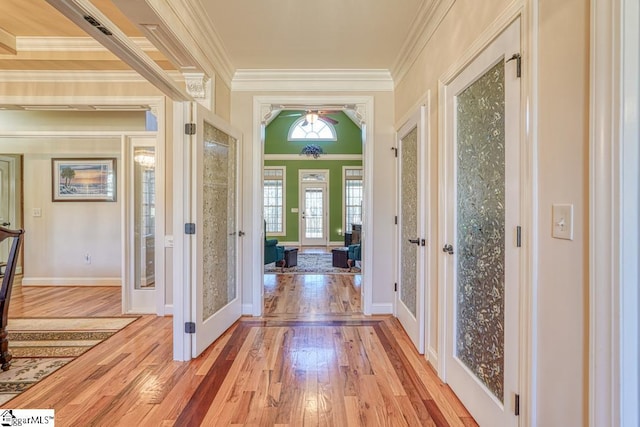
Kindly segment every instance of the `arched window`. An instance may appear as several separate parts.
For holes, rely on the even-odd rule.
[[[312,122],[308,121],[304,115],[293,123],[289,131],[288,140],[291,141],[306,141],[310,140],[321,141],[337,141],[336,132],[334,126],[318,117]]]

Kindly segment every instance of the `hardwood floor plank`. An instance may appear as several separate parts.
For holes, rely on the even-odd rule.
[[[387,316],[363,316],[360,310],[360,285],[352,275],[305,277],[300,275],[275,275],[265,296],[265,316],[261,318],[242,318],[199,357],[189,362],[172,362],[172,319],[144,316],[9,402],[11,408],[55,408],[57,426],[81,425],[194,426],[224,425],[293,426],[477,426],[448,386],[440,382],[432,368],[416,351],[396,320]],[[39,316],[118,316],[120,308],[119,288],[23,288],[10,312],[16,317]]]

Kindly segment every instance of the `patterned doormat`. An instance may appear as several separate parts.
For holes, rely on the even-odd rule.
[[[353,269],[333,267],[332,264],[332,254],[318,253],[314,253],[304,254],[298,253],[297,258],[297,265],[289,268],[285,268],[277,267],[274,262],[264,266],[264,273],[311,274],[360,274],[360,269],[354,266]]]
[[[8,331],[9,349],[13,355],[12,364],[8,371],[0,372],[0,405],[4,404],[22,392],[122,329],[139,317],[99,317],[97,318],[18,318],[9,320]]]

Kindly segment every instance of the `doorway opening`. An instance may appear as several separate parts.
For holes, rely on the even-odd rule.
[[[366,207],[371,201],[367,194],[367,176],[366,157],[372,153],[366,150],[367,143],[372,140],[369,112],[372,108],[372,98],[282,98],[256,97],[254,101],[257,133],[256,145],[262,148],[254,158],[254,165],[264,172],[258,176],[254,186],[254,200],[262,205],[264,213],[253,222],[265,227],[263,239],[276,239],[286,252],[282,264],[254,266],[254,270],[262,279],[253,289],[253,315],[258,316],[269,308],[263,305],[263,294],[275,280],[266,273],[299,275],[307,272],[300,262],[307,258],[324,259],[331,271],[321,270],[307,273],[352,275],[352,288],[357,288],[359,311],[366,313],[370,306],[370,284],[366,269],[368,253],[364,244],[371,218],[363,213],[372,211]],[[336,133],[327,131],[322,138],[312,134],[315,139],[305,141],[301,132],[294,133],[296,120],[304,125],[309,111],[320,112],[318,121],[323,122],[323,115],[328,117],[323,128],[339,129]],[[345,149],[340,133],[343,124],[351,128],[352,148]],[[276,129],[281,135],[274,148],[270,146],[272,129]],[[279,186],[283,201],[275,201],[273,195],[275,186]],[[282,167],[281,178],[273,179],[273,168]],[[289,264],[292,252],[296,255],[296,267]],[[358,245],[357,257],[352,249]]]

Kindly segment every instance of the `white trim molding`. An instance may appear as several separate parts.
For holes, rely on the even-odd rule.
[[[346,91],[350,92],[357,91],[392,91],[394,87],[392,78],[388,70],[342,70],[338,69],[328,70],[302,70],[268,69],[263,70],[253,69],[238,69],[235,73],[231,87],[232,91]]]
[[[616,356],[619,345],[617,323],[615,319],[619,313],[619,280],[617,267],[620,255],[617,243],[619,232],[619,181],[615,171],[619,171],[619,131],[618,127],[619,83],[617,76],[619,52],[615,31],[617,19],[615,10],[619,5],[619,1],[591,0],[591,42],[590,133],[589,216],[590,220],[589,241],[589,355],[589,423],[590,427],[619,426],[619,389],[616,382],[620,375],[619,362]]]
[[[616,427],[637,426],[640,422],[638,403],[640,393],[638,381],[639,369],[639,351],[638,284],[640,277],[638,266],[640,235],[638,220],[640,179],[639,126],[639,78],[640,15],[637,0],[591,0],[590,176],[589,302],[589,427],[609,426]]]
[[[0,82],[97,82],[112,83],[116,82],[123,83],[138,83],[147,82],[147,80],[135,71],[128,70],[118,71],[78,71],[34,70],[15,71],[11,70],[0,70]],[[181,73],[174,71],[167,71],[168,75],[177,82],[184,82],[184,78]]]
[[[104,46],[94,39],[90,37],[46,37],[24,36],[16,37],[16,46],[18,51],[23,52],[27,51],[32,52],[44,51],[49,52],[109,52]],[[149,52],[157,52],[158,50],[155,46],[144,37],[130,37],[131,41],[144,51]]]
[[[422,3],[409,30],[409,34],[398,54],[398,55],[391,68],[391,75],[396,83],[402,80],[408,71],[440,25],[442,21],[455,2],[455,0],[430,0]]]

